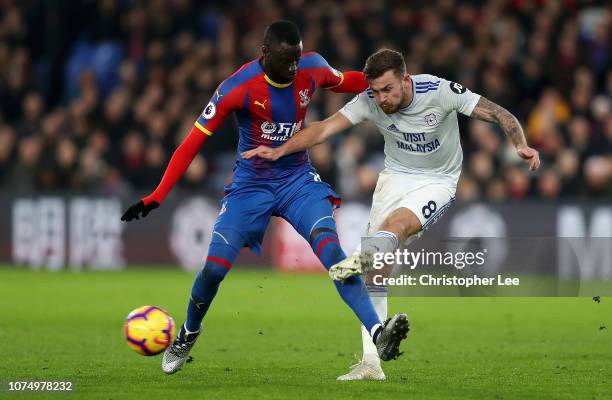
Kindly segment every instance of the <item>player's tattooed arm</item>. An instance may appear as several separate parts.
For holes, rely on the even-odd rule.
[[[522,128],[517,118],[504,108],[483,97],[482,96],[470,116],[485,121],[499,124],[503,131],[510,139],[516,147],[527,144]]]
[[[526,161],[527,161],[531,170],[537,169],[540,164],[539,155],[537,151],[527,145],[526,139],[522,128],[518,120],[514,115],[504,108],[482,96],[481,97],[470,116],[488,122],[497,123],[512,142],[517,150],[518,155]]]

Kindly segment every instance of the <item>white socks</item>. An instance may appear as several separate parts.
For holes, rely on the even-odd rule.
[[[394,233],[380,230],[373,236],[366,238],[363,242],[363,247],[360,243],[354,254],[362,251],[377,252],[394,252],[399,246],[399,239]],[[366,285],[376,312],[381,321],[387,320],[387,288],[374,285]],[[363,349],[363,361],[367,363],[380,365],[380,359],[375,345],[373,341],[373,332],[368,332],[366,328],[361,325]]]
[[[379,252],[392,252],[396,250],[399,246],[399,239],[394,233],[386,231],[379,231],[373,236],[369,237],[364,240],[361,247],[364,252],[376,253]]]
[[[376,347],[373,341],[372,336],[363,325],[361,326],[363,347],[363,360],[368,363],[380,364],[380,361]],[[376,313],[381,321],[385,321],[387,317],[387,299],[386,290],[382,291],[382,288],[376,287],[381,292],[374,292],[375,295],[371,297]]]

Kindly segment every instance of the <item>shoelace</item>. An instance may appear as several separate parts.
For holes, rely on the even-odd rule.
[[[184,357],[184,356],[189,347],[189,343],[185,341],[181,341],[181,340],[177,338],[172,345],[170,349],[170,353],[178,357]]]
[[[363,359],[361,359],[355,354],[353,354],[354,360],[358,362],[357,363],[350,366],[350,369],[353,370],[358,367],[363,363]]]

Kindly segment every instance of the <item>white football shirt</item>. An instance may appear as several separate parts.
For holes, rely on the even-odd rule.
[[[377,104],[371,89],[362,92],[346,104],[340,111],[353,125],[366,120],[372,121],[385,138],[385,167],[393,171],[432,178],[456,185],[460,174],[463,156],[460,142],[457,111],[469,116],[481,97],[459,84],[429,74],[411,75],[413,83],[413,99],[411,103],[394,114],[385,114]]]

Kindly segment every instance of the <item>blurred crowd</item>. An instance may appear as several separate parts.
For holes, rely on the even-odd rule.
[[[544,166],[531,174],[497,126],[466,118],[460,119],[465,160],[457,197],[498,201],[532,198],[610,198],[612,191],[612,44],[612,7],[605,2],[569,0],[416,1],[320,0],[257,1],[135,0],[62,1],[0,0],[0,190],[25,193],[64,189],[93,194],[146,194],[156,186],[175,147],[187,134],[217,85],[243,63],[259,56],[263,30],[269,22],[283,18],[297,22],[303,35],[305,50],[317,50],[338,70],[361,70],[368,54],[383,46],[403,51],[410,74],[429,73],[459,82],[510,110],[521,121],[530,144],[539,149]],[[314,147],[310,155],[322,178],[348,199],[369,200],[384,159],[382,137],[372,125],[361,124],[331,142]],[[220,194],[231,173],[238,138],[233,117],[206,143],[177,189]],[[320,91],[313,100],[307,120],[319,120],[338,110],[351,96]]]

